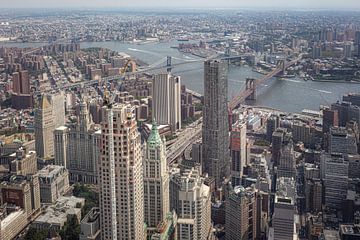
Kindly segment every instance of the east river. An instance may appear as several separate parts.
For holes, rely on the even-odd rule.
[[[343,83],[323,82],[305,81],[300,78],[295,77],[290,79],[271,79],[265,85],[260,88],[257,97],[256,105],[269,107],[289,112],[299,112],[304,109],[318,110],[320,105],[328,105],[341,99],[342,95],[351,92],[360,92],[360,84],[352,83]],[[173,73],[181,76],[181,82],[189,88],[203,94],[203,62],[191,62],[191,60],[198,59],[196,56],[182,54],[176,49],[170,47],[178,45],[177,41],[171,42],[163,42],[159,43],[155,42],[142,44],[138,44],[117,42],[89,42],[81,43],[81,48],[97,47],[108,48],[112,50],[125,53],[151,65],[158,62],[167,56],[172,56],[172,62],[175,63],[189,61],[189,63],[175,67]],[[231,66],[229,70],[228,95],[229,99],[238,93],[244,84],[246,78],[258,78],[263,75],[252,71],[252,68],[247,66]],[[43,45],[39,43],[0,43],[0,46],[11,47],[35,47]]]

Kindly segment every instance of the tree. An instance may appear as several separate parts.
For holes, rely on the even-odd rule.
[[[39,230],[35,228],[30,228],[28,232],[26,234],[24,238],[26,239],[24,240],[33,240],[46,239],[47,235],[48,237],[49,229],[45,229]]]
[[[60,232],[61,239],[64,240],[78,240],[81,230],[80,225],[76,216],[75,215],[71,215],[68,219],[68,220]]]

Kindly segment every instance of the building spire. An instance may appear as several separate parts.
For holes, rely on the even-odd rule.
[[[161,145],[162,143],[160,135],[158,130],[158,126],[155,120],[156,119],[153,119],[152,124],[152,128],[150,134],[148,138],[147,143],[150,148],[155,148]]]

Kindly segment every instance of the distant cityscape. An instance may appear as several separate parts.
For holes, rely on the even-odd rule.
[[[355,240],[360,238],[360,12],[343,11],[187,10],[176,11],[144,10],[79,10],[0,9],[0,239],[51,240],[244,240]],[[276,103],[260,101],[265,96],[277,98]]]

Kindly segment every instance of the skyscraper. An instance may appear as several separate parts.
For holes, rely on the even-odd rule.
[[[174,76],[168,73],[156,75],[153,81],[152,91],[153,107],[153,116],[159,124],[167,125],[171,126],[172,131],[174,131],[181,128],[181,84],[179,76]]]
[[[134,106],[120,104],[113,106],[107,106],[103,107],[104,115],[104,120],[101,127],[101,156],[99,160],[98,180],[100,189],[101,234],[103,240],[113,240],[117,239],[122,240],[128,239],[135,240],[141,240],[145,239],[144,217],[143,178],[143,171],[140,134],[137,129],[137,124],[134,112]]]
[[[55,160],[55,164],[64,166],[69,170],[70,180],[72,182],[80,182],[90,184],[97,184],[97,163],[100,153],[99,147],[100,143],[101,131],[99,125],[93,124],[90,115],[88,111],[86,102],[82,101],[80,104],[80,113],[78,118],[74,121],[68,124],[68,126],[61,126],[55,129],[54,134]]]
[[[53,108],[47,96],[46,95],[42,95],[39,101],[39,103],[35,111],[35,120],[34,124],[35,130],[35,144],[36,152],[40,158],[48,158],[54,155],[54,141],[53,132],[55,128],[55,124],[53,112]]]
[[[166,152],[166,147],[165,142],[163,142],[160,136],[156,122],[154,121],[152,125],[152,129],[148,138],[144,154],[144,207],[145,221],[149,233],[152,233],[156,231],[158,224],[165,220],[167,215],[170,211],[169,202],[169,177],[167,169]]]
[[[214,178],[217,186],[220,187],[224,177],[228,177],[229,173],[229,129],[227,99],[227,78],[228,66],[225,61],[209,60],[204,63],[204,98],[203,121],[203,172],[209,173],[209,176]]]
[[[233,127],[231,133],[230,141],[231,163],[231,182],[233,187],[241,185],[241,181],[243,174],[243,169],[246,164],[246,149],[247,145],[246,140],[246,123],[244,122],[237,122]]]

